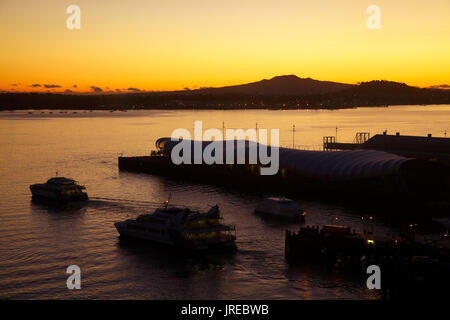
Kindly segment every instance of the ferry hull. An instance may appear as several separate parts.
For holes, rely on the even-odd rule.
[[[45,188],[39,185],[31,185],[30,190],[32,194],[32,199],[39,201],[39,200],[56,202],[60,203],[64,203],[80,201],[87,201],[88,197],[87,193],[83,192],[75,194],[67,195],[63,194],[58,191]]]
[[[258,208],[254,210],[255,214],[257,214],[262,215],[268,218],[279,219],[291,222],[297,222],[301,223],[305,221],[305,219],[304,214],[303,216],[304,211],[300,211],[295,213],[288,213],[284,214],[282,213],[275,213],[259,208]]]
[[[224,241],[213,241],[207,242],[191,240],[186,240],[174,235],[167,237],[156,236],[143,232],[131,232],[127,230],[123,223],[116,223],[115,226],[121,238],[128,238],[136,240],[141,240],[152,243],[159,244],[179,249],[201,252],[206,251],[232,251],[236,249],[236,245],[234,240]]]

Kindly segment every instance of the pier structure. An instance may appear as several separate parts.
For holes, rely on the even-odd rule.
[[[344,150],[354,150],[360,148],[365,142],[369,140],[370,136],[370,132],[359,132],[357,133],[356,133],[354,141],[351,143],[339,143],[337,142],[337,138],[334,136],[324,136],[323,139],[323,150],[325,151]]]
[[[384,151],[406,157],[427,160],[435,160],[450,165],[450,138],[444,137],[433,137],[430,133],[426,137],[416,136],[410,136],[402,135],[398,132],[394,135],[388,135],[386,131],[382,134],[378,134],[371,137],[369,133],[363,132],[356,133],[355,139],[353,143],[337,143],[335,137],[323,137],[323,151],[330,151],[353,150],[358,149]]]
[[[310,195],[325,200],[332,200],[357,202],[387,206],[394,203],[401,203],[415,208],[417,203],[437,203],[445,208],[450,202],[450,168],[436,161],[415,159],[381,151],[359,149],[330,152],[301,150],[286,148],[278,148],[279,158],[279,169],[275,175],[261,175],[261,168],[265,166],[259,162],[253,164],[249,163],[249,143],[255,143],[258,151],[263,146],[254,142],[234,140],[234,152],[236,152],[239,142],[243,143],[246,157],[244,163],[239,163],[234,153],[234,163],[228,163],[225,158],[227,143],[223,141],[223,163],[201,164],[183,164],[175,165],[171,159],[171,151],[179,143],[168,138],[161,138],[156,141],[157,151],[150,156],[130,157],[119,157],[119,170],[147,173],[222,185],[228,185],[250,191],[275,192],[293,196]],[[203,151],[212,141],[204,141],[199,143]],[[189,142],[194,150],[194,140]],[[407,209],[404,214],[410,214]],[[422,214],[428,214],[425,210]]]
[[[358,233],[346,226],[326,225],[321,228],[317,226],[306,226],[297,231],[286,230],[285,239],[285,258],[289,264],[321,264],[330,269],[338,270],[342,272],[358,273],[366,275],[368,266],[377,266],[381,272],[381,286],[383,298],[398,298],[410,295],[417,297],[417,293],[427,296],[437,294],[446,289],[450,283],[450,250],[435,243],[426,243],[415,241],[406,235],[394,237],[383,237],[366,231]]]

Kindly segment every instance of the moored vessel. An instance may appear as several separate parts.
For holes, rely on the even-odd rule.
[[[297,202],[293,200],[283,197],[268,197],[255,209],[255,213],[269,216],[279,218],[285,219],[298,222],[304,222],[306,214],[306,211],[300,208]]]

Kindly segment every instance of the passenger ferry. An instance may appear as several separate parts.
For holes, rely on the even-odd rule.
[[[221,224],[219,220],[221,219],[218,206],[213,206],[208,212],[204,213],[197,211],[192,211],[187,208],[169,207],[166,201],[166,207],[155,209],[154,213],[140,215],[135,219],[129,219],[122,222],[116,222],[115,226],[121,237],[129,237],[156,242],[172,246],[196,250],[235,249],[235,227]]]
[[[30,185],[30,190],[32,194],[33,199],[45,200],[56,201],[54,202],[65,203],[75,201],[83,201],[88,200],[88,196],[85,191],[85,187],[78,184],[75,180],[67,178],[61,177],[55,177],[49,179],[46,183],[42,184],[34,184]]]
[[[255,213],[260,214],[268,215],[274,217],[286,219],[290,220],[295,221],[303,222],[307,213],[299,207],[298,203],[290,199],[283,197],[270,197],[265,199],[260,206],[255,209]]]

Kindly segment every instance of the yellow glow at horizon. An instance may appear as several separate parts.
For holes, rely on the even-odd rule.
[[[61,85],[57,92],[67,89],[89,91],[90,85],[112,90],[133,87],[145,90],[172,90],[205,86],[220,86],[250,82],[285,74],[291,74],[318,79],[351,83],[379,79],[405,82],[411,85],[422,86],[450,84],[450,0],[406,1],[320,0],[316,1],[292,0],[226,0],[127,0],[80,0],[76,1],[46,0],[29,1],[19,0],[0,0],[0,34],[2,41],[0,56],[0,90],[45,90],[30,87],[31,83]],[[73,3],[81,7],[81,30],[67,30],[65,9]],[[369,30],[366,26],[367,15],[366,9],[372,3],[381,7],[381,30]]]

